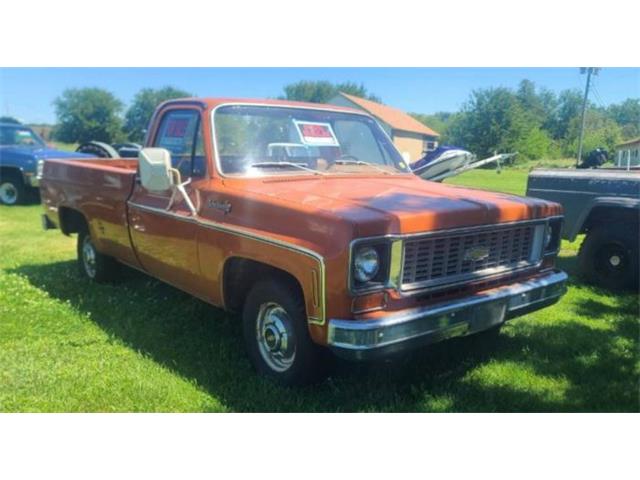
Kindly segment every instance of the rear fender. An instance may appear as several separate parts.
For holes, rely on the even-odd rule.
[[[629,210],[640,210],[640,199],[629,198],[625,197],[600,197],[591,200],[581,212],[577,220],[573,224],[572,230],[567,233],[567,237],[570,241],[574,241],[578,234],[582,233],[585,229],[585,225],[587,225],[590,217],[594,212],[601,208],[609,208]]]

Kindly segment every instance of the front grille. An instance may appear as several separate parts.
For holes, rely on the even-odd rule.
[[[538,255],[533,252],[534,239],[537,225],[532,224],[502,227],[498,225],[466,232],[449,232],[445,234],[437,234],[406,240],[404,244],[404,258],[402,276],[402,286],[404,290],[450,284],[505,272],[532,265],[539,260]]]

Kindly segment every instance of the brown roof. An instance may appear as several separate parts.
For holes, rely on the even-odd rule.
[[[623,142],[615,146],[619,147],[636,144],[636,143],[640,143],[640,137],[634,139],[624,142]]]
[[[389,125],[394,129],[417,133],[432,136],[439,136],[439,133],[426,126],[406,113],[396,108],[384,105],[355,96],[340,92],[340,94],[366,111]]]

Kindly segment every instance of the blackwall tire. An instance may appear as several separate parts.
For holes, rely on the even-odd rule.
[[[580,274],[586,282],[602,287],[614,290],[633,289],[638,289],[638,280],[640,268],[638,224],[629,224],[615,223],[608,225],[599,225],[593,228],[587,235],[580,248],[578,259]]]

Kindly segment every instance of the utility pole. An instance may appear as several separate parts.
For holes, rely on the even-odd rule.
[[[593,67],[584,67],[580,69],[580,74],[587,74],[587,78],[582,108],[581,117],[581,125],[579,139],[578,153],[577,157],[576,166],[580,164],[582,157],[584,134],[586,118],[586,110],[591,79],[591,75],[597,75],[600,69]]]

